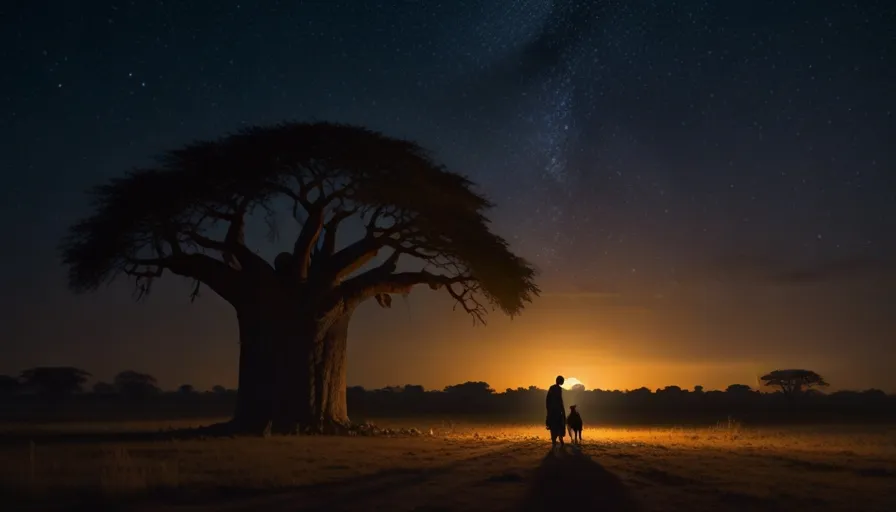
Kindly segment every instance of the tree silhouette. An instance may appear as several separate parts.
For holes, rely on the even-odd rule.
[[[752,391],[752,389],[749,385],[741,384],[732,384],[726,387],[726,393],[739,394],[748,393]]]
[[[92,388],[92,392],[97,395],[105,395],[105,396],[118,394],[118,392],[115,386],[109,383],[105,382],[96,382]]]
[[[129,370],[118,373],[114,378],[114,385],[117,391],[124,397],[135,400],[141,400],[159,393],[160,389],[158,388],[156,379],[151,375]]]
[[[272,432],[337,431],[349,423],[346,406],[346,342],[351,315],[361,303],[372,298],[383,308],[391,307],[391,294],[408,294],[416,284],[446,291],[477,322],[483,322],[489,306],[514,316],[538,294],[533,267],[510,251],[505,240],[491,232],[485,213],[493,204],[472,190],[473,182],[436,164],[419,145],[359,127],[327,123],[289,123],[268,127],[253,127],[215,141],[196,142],[163,155],[157,168],[139,169],[94,189],[94,214],[72,226],[62,248],[71,290],[88,291],[123,274],[135,279],[138,298],[148,293],[154,280],[168,272],[194,279],[193,299],[203,283],[236,309],[240,338],[239,396],[233,426],[240,431],[261,433],[270,422]],[[255,214],[264,217],[273,239],[279,234],[276,210],[282,205],[301,225],[288,250],[277,254],[272,265],[244,243],[247,220]],[[352,242],[338,247],[337,238],[353,225],[361,234]],[[398,271],[398,262],[403,258],[417,270]]]
[[[803,388],[824,387],[830,386],[822,376],[813,371],[801,369],[791,369],[787,370],[776,370],[759,378],[765,386],[779,387],[785,395],[792,396],[801,392]]]
[[[179,385],[178,392],[179,394],[186,395],[191,395],[195,393],[196,392],[194,386],[189,384],[184,384],[180,386]]]
[[[463,383],[454,385],[450,385],[444,388],[444,392],[447,394],[465,397],[475,397],[490,396],[495,392],[488,383],[481,381],[470,381]]]
[[[411,385],[409,384],[404,386],[403,391],[404,393],[413,394],[422,394],[426,391],[422,385]]]
[[[21,379],[24,386],[36,390],[38,394],[47,398],[56,399],[81,391],[83,386],[91,375],[86,371],[73,367],[35,367],[22,372]]]

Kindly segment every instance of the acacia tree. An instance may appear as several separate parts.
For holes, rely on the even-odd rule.
[[[752,388],[748,385],[742,384],[732,384],[726,387],[726,393],[737,394],[743,394],[752,392]]]
[[[130,370],[119,372],[114,378],[114,385],[116,389],[122,396],[135,400],[141,400],[151,396],[159,394],[161,391],[157,384],[157,379],[151,375]]]
[[[823,377],[814,371],[801,369],[789,369],[785,370],[775,370],[759,378],[765,386],[770,386],[779,387],[783,393],[789,397],[800,393],[804,388],[823,387],[830,386]]]
[[[496,308],[513,317],[539,293],[530,264],[510,251],[505,240],[490,231],[486,212],[493,204],[473,190],[472,181],[435,163],[419,145],[360,127],[328,123],[288,123],[267,127],[253,127],[217,140],[192,143],[161,156],[156,167],[139,169],[93,189],[94,214],[72,226],[62,248],[72,290],[86,292],[122,275],[134,278],[140,298],[150,291],[152,283],[166,272],[195,279],[194,299],[204,284],[233,306],[238,317],[240,348],[238,402],[232,426],[243,432],[339,431],[349,423],[346,407],[346,342],[351,315],[365,300],[374,299],[381,307],[390,308],[392,294],[408,294],[416,284],[447,292],[461,309],[483,324],[488,310]],[[274,238],[278,234],[277,208],[284,209],[302,225],[289,247],[269,262],[245,243],[247,219],[263,215]],[[337,244],[337,233],[352,221],[364,232],[351,242]],[[418,270],[398,270],[399,259]]]
[[[35,389],[39,395],[47,398],[58,399],[71,394],[82,391],[83,386],[91,376],[90,372],[74,367],[34,367],[22,372],[20,379],[25,387]]]

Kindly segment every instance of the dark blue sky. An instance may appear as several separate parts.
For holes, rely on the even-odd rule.
[[[472,177],[497,204],[495,228],[544,271],[540,283],[547,293],[522,318],[475,330],[441,298],[419,291],[394,312],[365,307],[352,324],[349,381],[370,386],[411,382],[437,387],[466,379],[487,380],[498,387],[534,384],[561,371],[599,387],[753,383],[753,373],[781,366],[812,366],[838,386],[896,388],[891,369],[896,318],[894,259],[896,255],[896,6],[891,2],[753,1],[749,2],[520,0],[261,2],[173,1],[16,2],[0,7],[3,64],[0,168],[6,181],[0,228],[8,235],[0,272],[3,287],[1,372],[12,373],[37,364],[78,364],[104,379],[124,367],[155,373],[167,388],[190,380],[199,386],[236,383],[236,331],[232,312],[214,296],[189,306],[186,283],[166,283],[144,304],[133,304],[127,282],[85,297],[69,294],[55,248],[67,225],[89,212],[85,189],[192,139],[215,137],[247,125],[311,118],[358,123],[421,142],[449,166]],[[563,355],[549,349],[572,341],[579,352]],[[416,362],[396,369],[389,354],[400,354]]]

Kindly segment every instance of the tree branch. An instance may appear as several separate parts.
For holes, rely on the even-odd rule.
[[[128,267],[123,269],[124,274],[134,277],[138,280],[138,291],[142,296],[147,294],[154,279],[161,276],[164,270],[168,270],[175,274],[193,278],[205,284],[233,305],[238,297],[238,282],[241,274],[221,261],[204,254],[182,254],[153,258],[127,258]]]
[[[186,232],[185,234],[190,241],[202,248],[221,252],[223,253],[228,251],[228,244],[224,242],[207,237],[194,230]]]
[[[183,234],[188,240],[202,248],[219,252],[225,264],[236,270],[247,269],[257,271],[266,269],[271,271],[269,263],[245,246],[245,219],[251,199],[243,198],[230,207],[234,210],[229,214],[207,206],[200,207],[203,217],[226,221],[229,223],[228,228],[223,241],[214,239],[204,235],[198,231],[198,227],[202,222],[202,218],[194,224],[193,228],[184,230]],[[174,254],[183,251],[177,250]]]
[[[239,272],[220,261],[203,254],[190,254],[178,257],[173,260],[169,268],[173,273],[194,278],[205,284],[223,298],[232,304],[236,302],[240,276]]]
[[[415,254],[409,249],[402,247],[399,240],[393,237],[412,226],[412,222],[395,222],[392,226],[385,228],[378,228],[375,223],[383,216],[384,208],[377,208],[373,212],[366,225],[367,232],[366,236],[336,252],[323,264],[323,278],[331,285],[337,285],[344,279],[374,259],[382,248],[390,247],[399,252],[421,257],[423,254]],[[335,231],[332,236],[335,238]]]
[[[426,271],[395,273],[398,260],[402,252],[396,249],[383,264],[360,275],[344,281],[336,290],[336,300],[342,300],[348,303],[358,303],[374,296],[382,307],[389,307],[391,301],[382,296],[392,294],[408,294],[414,286],[424,284],[435,290],[446,288],[449,294],[457,301],[455,308],[459,305],[478,322],[485,324],[486,307],[473,296],[479,289],[478,281],[469,275],[450,276],[430,273]],[[463,285],[461,291],[455,290],[454,285]]]
[[[353,209],[344,209],[345,189],[327,194],[325,188],[327,181],[326,176],[315,172],[314,165],[309,166],[316,178],[308,182],[299,182],[299,193],[294,192],[286,187],[274,187],[279,191],[294,199],[296,205],[301,204],[309,215],[303,224],[299,235],[295,241],[292,254],[293,272],[299,280],[306,281],[309,276],[313,255],[322,232],[326,229],[327,233],[326,244],[330,249],[330,255],[335,247],[335,234],[329,235],[331,231],[335,232],[335,227],[346,218],[357,211]],[[340,202],[329,221],[327,219],[327,209],[335,200]],[[319,193],[312,203],[308,198],[310,193],[316,187]],[[296,212],[296,206],[294,206],[294,217]]]
[[[202,205],[198,207],[204,217],[208,217],[219,220],[233,221],[233,214],[219,210],[207,205]]]
[[[334,255],[339,225],[345,220],[357,212],[357,208],[343,209],[341,208],[336,210],[324,224],[322,233],[323,239],[320,244],[316,244],[313,249],[310,264],[309,275],[321,276],[320,270],[326,267],[328,259]]]
[[[301,282],[307,280],[310,267],[311,257],[312,252],[324,226],[325,211],[325,206],[322,201],[317,201],[309,212],[309,216],[303,225],[299,235],[295,241],[292,255],[293,273]]]
[[[357,209],[341,209],[333,214],[333,215],[326,223],[324,227],[324,237],[322,249],[324,255],[330,256],[335,252],[336,238],[339,225],[345,220],[357,212]]]
[[[226,234],[224,243],[226,248],[222,253],[222,258],[229,266],[238,270],[244,266],[250,266],[251,260],[256,255],[245,247],[245,217],[250,202],[250,198],[243,198],[237,205]]]
[[[332,285],[337,285],[346,277],[374,259],[383,245],[376,237],[367,236],[354,243],[347,246],[333,254],[326,262],[323,272],[324,278]]]
[[[132,263],[132,266],[123,270],[125,274],[135,279],[136,292],[138,301],[143,299],[150,293],[152,282],[157,278],[163,276],[164,267],[160,266],[147,270],[140,270],[140,263]]]

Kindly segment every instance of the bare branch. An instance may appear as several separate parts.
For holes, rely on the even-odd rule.
[[[135,281],[135,287],[136,299],[139,301],[149,295],[153,281],[157,278],[162,276],[164,268],[161,266],[144,270],[140,270],[140,263],[132,263],[131,266],[123,271],[128,276],[134,277]]]
[[[383,212],[384,208],[383,206],[377,206],[373,211],[370,218],[367,223],[366,227],[368,234],[372,234],[376,229],[376,224]]]
[[[325,267],[328,259],[332,256],[335,251],[338,228],[342,222],[358,212],[358,208],[348,208],[340,207],[334,211],[329,219],[324,223],[323,230],[323,239],[321,244],[315,244],[311,260],[311,267],[309,270],[309,275],[315,274],[319,276],[318,270]]]
[[[367,223],[367,235],[354,243],[349,245],[333,254],[325,263],[322,272],[323,278],[331,285],[336,285],[375,258],[383,247],[391,247],[393,250],[426,259],[425,253],[409,251],[399,243],[403,232],[407,232],[412,225],[412,221],[402,222],[395,221],[392,226],[381,228],[376,226],[376,221],[382,218],[386,213],[385,208],[379,207],[373,211]],[[335,229],[333,235],[335,238]]]
[[[190,301],[191,303],[195,301],[195,299],[199,297],[199,294],[201,282],[200,280],[196,279],[194,288],[190,295]]]
[[[325,214],[323,205],[318,205],[319,202],[314,205],[295,242],[292,255],[293,271],[295,276],[301,281],[307,280],[310,266],[312,252],[324,226],[324,220]]]
[[[250,198],[243,198],[237,205],[234,213],[231,219],[225,238],[225,249],[222,253],[222,257],[227,264],[235,269],[248,268],[258,269],[262,268],[269,267],[265,261],[250,250],[245,245],[245,218],[250,202]]]
[[[162,234],[162,238],[170,247],[171,254],[182,254],[183,252],[178,239],[177,230],[169,224],[163,225]],[[157,247],[157,254],[163,254],[163,252]]]
[[[486,309],[485,305],[476,297],[475,293],[479,291],[479,286],[477,282],[475,285],[469,286],[464,288],[459,292],[454,289],[453,285],[450,284],[446,286],[447,292],[457,301],[452,309],[456,310],[459,305],[465,310],[464,311],[472,316],[474,325],[478,322],[484,325],[487,323],[485,319]]]
[[[169,270],[174,274],[193,278],[204,283],[226,300],[233,304],[237,299],[237,290],[240,273],[218,260],[207,255],[193,253],[154,258],[127,258],[128,266],[123,269],[124,274],[137,278],[138,292],[141,297],[149,293],[153,280],[161,276],[164,270]]]
[[[280,193],[292,199],[293,199],[293,206],[292,210],[294,218],[298,218],[298,207],[300,206],[305,209],[306,212],[310,212],[312,205],[307,199],[307,194],[303,191],[300,185],[300,192],[296,192],[288,187],[281,185],[272,184],[270,186],[273,191]]]
[[[335,251],[336,238],[339,225],[345,220],[357,212],[356,208],[350,209],[341,209],[335,212],[329,220],[325,223],[324,230],[323,253],[327,255],[332,255]]]
[[[377,238],[368,236],[361,239],[354,243],[349,245],[338,251],[327,261],[323,270],[323,276],[331,285],[335,285],[341,282],[345,278],[372,260],[376,256],[383,245]]]
[[[204,216],[218,220],[233,221],[234,217],[233,213],[222,211],[208,205],[200,205],[199,209]]]
[[[408,294],[415,285],[427,284],[433,291],[445,287],[457,303],[454,307],[461,306],[465,312],[473,316],[474,322],[485,324],[486,307],[474,296],[479,290],[479,282],[469,275],[451,276],[436,274],[425,271],[395,273],[398,259],[402,253],[395,250],[383,264],[360,275],[345,281],[338,287],[336,300],[342,300],[348,303],[359,302],[374,297],[382,307],[391,306],[391,299],[386,299],[382,296],[393,294]],[[461,286],[460,291],[454,289],[455,285]]]
[[[194,230],[186,232],[185,235],[189,241],[194,243],[200,247],[206,249],[224,252],[228,250],[228,244],[222,241],[212,239],[201,234]]]

